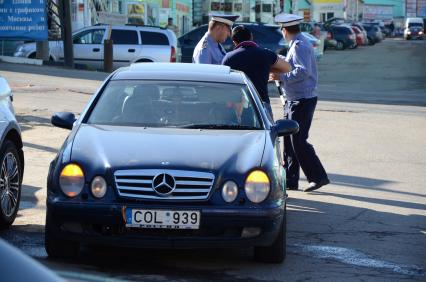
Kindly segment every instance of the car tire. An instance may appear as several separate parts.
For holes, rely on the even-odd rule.
[[[17,146],[11,141],[6,139],[0,149],[0,179],[2,180],[0,186],[0,230],[8,228],[15,220],[19,208],[22,186],[23,163],[20,158]],[[10,165],[11,167],[5,170],[2,169],[4,165]]]
[[[48,210],[46,214],[45,235],[45,249],[47,253],[50,258],[62,258],[64,259],[77,257],[79,254],[80,244],[76,242],[65,240],[55,234],[57,230],[54,222],[49,214]]]
[[[345,48],[344,43],[341,41],[337,41],[336,48],[336,50],[344,50]]]
[[[263,247],[255,247],[254,252],[254,257],[255,261],[259,262],[270,263],[281,263],[285,260],[286,254],[286,209],[285,207],[284,216],[281,225],[280,230],[276,238],[273,243],[269,246]]]
[[[375,45],[375,41],[371,38],[368,38],[368,43],[370,46]]]

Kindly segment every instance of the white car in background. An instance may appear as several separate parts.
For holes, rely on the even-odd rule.
[[[113,41],[113,60],[114,68],[125,66],[138,62],[175,62],[176,58],[177,38],[173,31],[165,28],[146,26],[124,25],[126,26],[112,26],[111,37]],[[103,42],[108,37],[109,29],[109,25],[98,24],[98,25],[87,27],[73,33],[73,42],[74,62],[77,64],[83,64],[95,69],[103,69],[103,63],[104,51]],[[51,61],[59,62],[63,61],[64,52],[62,41],[49,41],[49,55]],[[14,55],[16,57],[35,58],[36,54],[36,44],[33,42],[24,44],[18,47]]]

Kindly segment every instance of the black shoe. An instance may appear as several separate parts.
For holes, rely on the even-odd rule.
[[[305,192],[310,192],[319,189],[321,187],[330,183],[329,179],[324,179],[318,182],[310,182],[308,187],[303,191]]]
[[[290,186],[292,187],[286,187],[286,190],[298,190],[298,187]]]

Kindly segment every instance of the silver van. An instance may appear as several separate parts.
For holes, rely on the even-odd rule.
[[[14,221],[18,211],[21,194],[21,190],[24,168],[24,162],[23,145],[21,137],[21,131],[14,114],[14,110],[12,104],[13,98],[11,90],[5,78],[0,76],[0,134],[1,138],[0,149],[0,230],[9,227]]]
[[[113,56],[114,68],[125,66],[138,62],[176,62],[176,57],[177,39],[173,31],[166,28],[147,26],[124,25],[126,26],[112,26],[111,37],[114,43],[113,52]],[[85,65],[95,69],[102,69],[104,52],[103,43],[108,36],[109,30],[109,25],[98,24],[98,25],[87,27],[73,33],[73,50],[75,63]],[[58,62],[64,61],[63,41],[49,41],[50,60]],[[24,44],[18,47],[14,55],[16,57],[35,58],[36,54],[36,44],[33,42]]]

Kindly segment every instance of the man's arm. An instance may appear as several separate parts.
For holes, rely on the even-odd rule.
[[[194,63],[203,64],[211,64],[212,62],[212,58],[210,52],[207,48],[203,48],[197,53],[199,54],[194,54],[193,59]]]
[[[270,71],[276,73],[287,73],[293,70],[290,64],[284,60],[279,57],[277,57],[277,59],[274,65],[273,64]]]
[[[304,80],[308,75],[309,70],[311,67],[311,59],[310,50],[305,46],[297,44],[294,47],[292,57],[294,68],[292,71],[280,75],[280,80],[286,82],[294,82]]]

